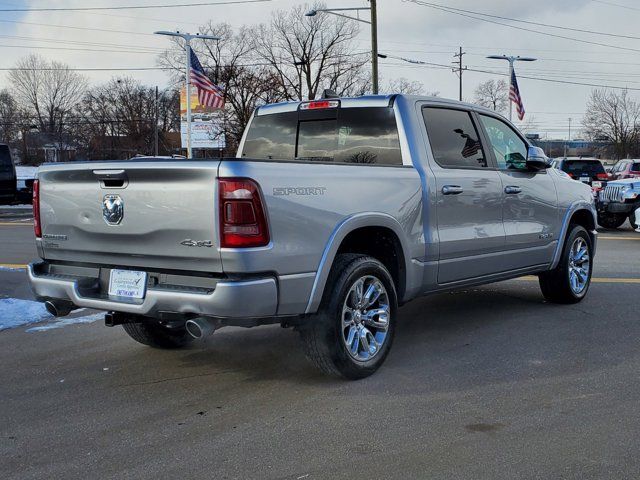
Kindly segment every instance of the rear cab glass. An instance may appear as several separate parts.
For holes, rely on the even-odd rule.
[[[640,162],[636,162],[631,165],[630,171],[635,172],[640,172]]]
[[[13,173],[13,165],[9,149],[7,145],[0,145],[0,172],[5,173],[9,172]]]
[[[594,177],[598,174],[604,174],[605,170],[601,162],[594,160],[567,160],[562,163],[562,170],[574,176],[587,176]]]
[[[383,165],[402,165],[399,138],[393,107],[358,107],[342,108],[338,107],[320,110],[285,112],[256,115],[250,124],[242,151],[242,158],[266,160],[329,163]]]

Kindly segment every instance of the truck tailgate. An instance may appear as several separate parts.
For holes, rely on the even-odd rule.
[[[72,261],[80,263],[205,272],[222,272],[222,267],[217,242],[218,237],[216,204],[218,160],[196,161],[174,160],[167,161],[154,159],[149,161],[103,162],[72,163],[42,166],[39,170],[43,257],[48,260]]]

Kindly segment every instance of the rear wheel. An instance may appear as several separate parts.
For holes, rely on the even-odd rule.
[[[555,269],[539,275],[539,281],[542,293],[547,300],[554,303],[569,304],[580,302],[585,296],[590,286],[593,264],[591,240],[588,233],[584,227],[575,224],[570,231],[565,242],[562,255],[559,264]]]
[[[185,346],[193,341],[193,337],[189,335],[184,327],[174,328],[169,328],[154,321],[144,321],[137,323],[129,323],[123,324],[123,328],[128,335],[139,343],[155,348],[164,349],[175,349]]]
[[[337,257],[327,282],[324,297],[318,313],[299,329],[307,357],[321,370],[326,373],[351,379],[365,378],[375,372],[384,361],[390,349],[394,334],[397,311],[397,301],[395,287],[390,274],[381,262],[369,256],[353,254],[342,254]]]
[[[626,216],[623,214],[602,214],[598,216],[598,224],[602,227],[608,229],[616,229],[623,225],[626,220]]]

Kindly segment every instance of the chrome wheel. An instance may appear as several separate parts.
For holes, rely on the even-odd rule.
[[[582,293],[588,285],[590,270],[590,252],[587,243],[584,239],[585,238],[577,237],[573,243],[569,255],[569,273],[570,287],[574,294],[578,295]]]
[[[350,287],[344,302],[342,312],[342,338],[345,346],[351,357],[359,361],[368,361],[375,357],[382,349],[388,333],[390,316],[389,296],[383,283],[374,276],[368,275],[360,278]]]

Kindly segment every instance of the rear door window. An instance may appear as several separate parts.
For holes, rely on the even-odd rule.
[[[300,115],[296,112],[288,112],[255,116],[249,128],[242,153],[242,157],[266,160],[346,163],[382,165],[402,165],[399,140],[394,111],[389,107],[364,107],[362,108],[338,108],[333,118],[329,115],[317,118],[307,115]]]
[[[640,163],[633,163],[631,166],[630,171],[635,172],[640,172]]]
[[[489,167],[475,126],[468,111],[434,107],[424,107],[422,111],[432,151],[436,162],[444,168],[484,168]]]

